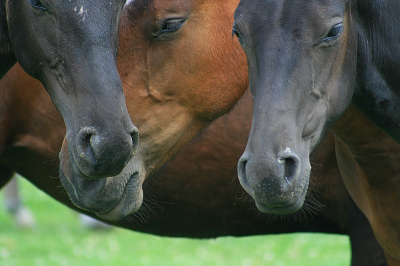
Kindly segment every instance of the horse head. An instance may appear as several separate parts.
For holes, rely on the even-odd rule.
[[[10,50],[25,71],[42,82],[59,112],[63,117],[67,130],[60,156],[61,164],[61,175],[67,173],[75,178],[93,180],[118,175],[132,158],[138,142],[138,131],[132,123],[127,110],[121,81],[116,64],[118,45],[118,29],[120,14],[125,4],[124,0],[109,1],[103,0],[71,0],[65,1],[45,0],[22,0],[18,1],[2,0],[1,14],[7,16],[2,18],[1,35],[9,34],[1,40],[10,43],[2,46]],[[96,208],[111,209],[119,202],[118,192],[108,203],[96,202]],[[101,190],[101,186],[92,181],[91,188],[97,191]]]
[[[254,100],[253,121],[247,147],[238,164],[238,171],[240,182],[247,192],[255,199],[257,207],[264,212],[279,214],[291,213],[300,209],[306,196],[311,167],[309,157],[310,153],[317,144],[328,125],[338,117],[348,106],[354,90],[357,49],[357,39],[350,13],[351,7],[349,1],[290,1],[256,1],[242,0],[235,12],[235,20],[233,29],[246,53],[249,67],[249,85]]]
[[[28,1],[6,1],[5,5],[6,9],[8,28],[13,51],[18,61],[27,73],[40,80],[45,86],[51,97],[53,102],[65,121],[67,128],[66,141],[72,161],[74,173],[82,177],[95,178],[113,175],[119,173],[132,156],[137,144],[137,131],[131,122],[125,107],[125,103],[122,86],[116,65],[118,23],[121,11],[124,5],[124,0],[114,1],[95,0],[89,1],[74,0],[68,1]]]

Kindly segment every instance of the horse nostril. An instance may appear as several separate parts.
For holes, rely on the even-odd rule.
[[[238,166],[238,175],[245,178],[246,176],[246,170],[247,160],[245,159],[240,159]]]
[[[94,163],[96,160],[95,154],[92,147],[99,141],[95,136],[97,135],[97,131],[92,127],[85,127],[80,130],[76,138],[77,144],[76,146],[79,157],[90,162]]]
[[[285,163],[285,177],[289,178],[288,179],[292,179],[295,173],[296,163],[292,158],[286,158]],[[289,180],[290,183],[291,180]]]
[[[135,126],[134,128],[130,134],[132,141],[132,145],[134,153],[137,150],[139,141],[139,132],[137,128]]]
[[[254,192],[248,181],[246,173],[246,169],[248,160],[243,158],[240,158],[237,169],[238,173],[238,178],[241,185],[250,195],[255,194],[252,192]]]
[[[122,130],[116,133],[106,131],[101,133],[93,127],[84,127],[77,133],[75,145],[70,148],[71,153],[73,156],[73,161],[77,168],[76,172],[90,178],[101,178],[119,175],[134,155],[138,145],[138,131],[136,127],[132,126],[129,131]]]
[[[300,162],[299,158],[295,155],[291,155],[291,156],[280,158],[279,161],[284,164],[284,182],[285,182],[289,185],[291,184],[292,180],[298,176],[300,172]]]

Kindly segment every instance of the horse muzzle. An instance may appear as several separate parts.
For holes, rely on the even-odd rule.
[[[238,165],[238,172],[239,180],[244,189],[252,196],[255,201],[257,208],[262,212],[266,213],[283,215],[295,212],[301,208],[304,202],[308,186],[308,181],[311,167],[309,163],[302,163],[300,158],[288,148],[272,158],[266,157],[257,157],[245,152],[240,159]]]
[[[95,179],[87,177],[76,168],[70,159],[69,153],[64,151],[60,153],[60,179],[62,184],[74,205],[80,208],[94,213],[101,218],[106,220],[115,221],[121,220],[127,216],[134,213],[139,210],[143,200],[142,182],[143,181],[139,172],[135,170],[131,163],[126,166],[120,174],[105,178],[99,178]]]

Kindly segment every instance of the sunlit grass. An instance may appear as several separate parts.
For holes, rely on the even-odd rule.
[[[84,228],[79,222],[77,214],[56,202],[27,182],[20,180],[24,201],[29,209],[35,214],[36,225],[33,230],[25,229],[21,230],[14,226],[11,216],[5,212],[3,201],[4,194],[0,193],[0,265],[20,266],[31,265],[70,265],[74,266],[87,265],[154,265],[161,266],[166,265],[177,266],[204,265],[217,266],[288,265],[349,265],[350,257],[348,238],[344,236],[317,234],[299,234],[275,235],[239,238],[227,237],[210,240],[199,240],[176,238],[167,238],[143,234],[116,228],[108,231],[91,231]]]

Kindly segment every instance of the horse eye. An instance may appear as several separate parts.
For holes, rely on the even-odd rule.
[[[335,39],[340,36],[341,33],[343,29],[343,24],[341,23],[339,23],[332,27],[332,28],[329,32],[325,37],[323,40],[324,41],[331,41]]]
[[[164,26],[163,30],[168,32],[172,32],[178,30],[181,26],[182,25],[182,21],[178,21],[180,22],[167,22]]]
[[[243,42],[244,43],[242,38],[238,30],[234,27],[233,26],[232,32],[232,36],[235,35],[236,35],[236,36],[238,39],[239,43],[243,46]]]
[[[36,9],[44,11],[47,11],[47,8],[40,2],[42,1],[36,0],[29,0],[31,6]]]
[[[186,20],[184,19],[175,19],[171,20],[167,20],[164,24],[161,30],[154,34],[152,35],[155,37],[157,37],[162,34],[166,33],[170,33],[175,32],[180,29],[183,24]]]

